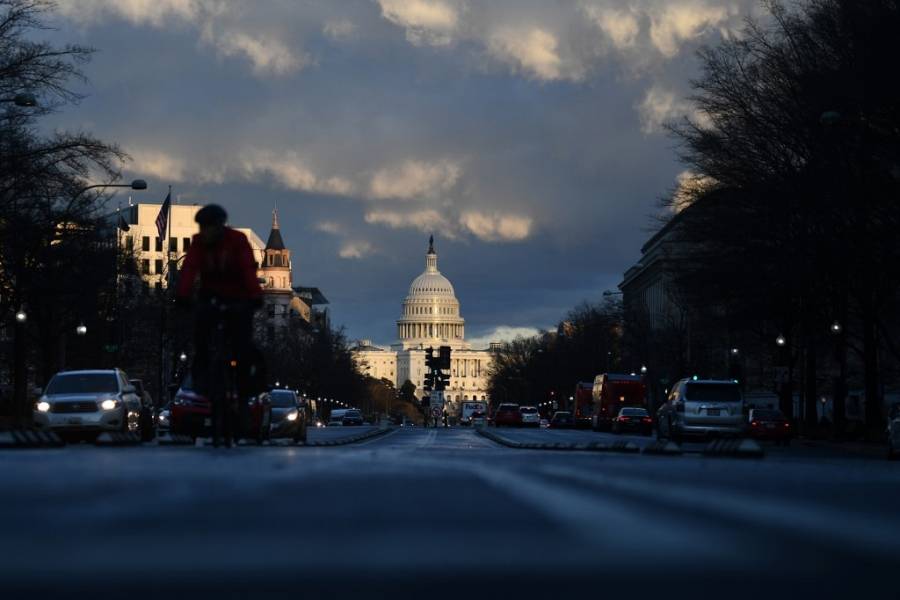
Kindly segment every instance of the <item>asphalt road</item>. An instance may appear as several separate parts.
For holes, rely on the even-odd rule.
[[[758,460],[507,449],[465,429],[403,428],[363,442],[341,447],[156,447],[101,448],[90,446],[0,452],[3,559],[0,565],[0,597],[58,597],[63,593],[90,594],[94,597],[433,597],[570,597],[586,592],[647,597],[703,597],[720,590],[729,597],[854,597],[877,590],[879,598],[897,596],[900,555],[900,470],[897,463],[785,452]],[[520,435],[560,434],[565,432],[527,432]]]

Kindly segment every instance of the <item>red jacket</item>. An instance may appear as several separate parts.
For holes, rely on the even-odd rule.
[[[191,295],[195,279],[200,278],[200,292],[236,300],[253,300],[261,297],[262,292],[257,277],[257,268],[251,247],[245,235],[227,226],[222,237],[213,247],[207,247],[198,234],[194,235],[180,274],[177,292],[178,297],[186,298]]]

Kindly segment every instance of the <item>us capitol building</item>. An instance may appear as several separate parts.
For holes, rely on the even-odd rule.
[[[398,389],[408,380],[416,385],[415,395],[420,400],[424,394],[423,385],[425,374],[425,349],[432,347],[436,356],[440,346],[449,346],[451,350],[450,384],[445,394],[449,414],[456,414],[463,400],[488,400],[488,373],[494,357],[490,349],[474,350],[465,340],[465,322],[460,313],[460,305],[450,281],[439,271],[432,237],[425,259],[425,270],[411,282],[408,294],[403,302],[402,315],[397,322],[397,335],[399,340],[388,349],[373,346],[368,340],[360,340],[354,352],[360,371],[376,379],[388,379]]]

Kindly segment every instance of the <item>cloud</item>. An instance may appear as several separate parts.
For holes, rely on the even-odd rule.
[[[262,38],[238,31],[227,32],[219,35],[212,33],[212,28],[205,28],[203,39],[215,46],[217,50],[222,56],[229,57],[239,56],[247,59],[251,62],[254,73],[258,75],[270,74],[279,75],[285,75],[299,70],[313,62],[311,58],[305,53],[296,53],[278,40],[267,36]]]
[[[704,2],[691,1],[687,2],[669,2],[665,4],[664,8],[651,12],[650,38],[655,46],[665,57],[673,57],[678,53],[682,42],[696,37],[703,33],[708,27],[719,25],[727,19],[732,11],[722,6],[713,6]]]
[[[677,96],[673,91],[665,89],[659,85],[653,85],[646,92],[638,107],[639,116],[642,124],[641,129],[646,134],[659,132],[666,123],[692,113],[691,105]]]
[[[519,241],[528,237],[531,231],[532,220],[526,217],[511,215],[491,215],[476,211],[466,211],[460,217],[459,222],[463,228],[483,241]]]
[[[589,5],[584,7],[585,13],[595,24],[612,42],[615,47],[621,49],[634,47],[638,40],[641,29],[638,15],[630,7],[622,10]]]
[[[440,212],[432,209],[427,209],[411,211],[395,211],[374,209],[366,213],[365,218],[366,223],[373,224],[385,225],[394,229],[410,228],[425,232],[431,232],[440,231],[442,236],[451,239],[456,237],[452,226]]]
[[[58,0],[57,10],[65,16],[82,23],[95,23],[109,17],[119,18],[135,25],[148,24],[160,28],[171,18],[192,22],[198,21],[202,14],[220,12],[223,8],[221,4],[214,0]]]
[[[697,199],[699,195],[713,188],[717,185],[717,181],[713,178],[708,176],[699,175],[689,170],[684,170],[676,176],[676,188],[673,193],[671,208],[673,212],[679,212],[690,205]]]
[[[350,37],[357,29],[355,23],[347,19],[328,20],[323,27],[323,34],[328,37],[334,40],[342,40]]]
[[[539,335],[540,331],[536,328],[530,327],[518,327],[501,325],[496,327],[490,332],[478,337],[470,338],[467,341],[476,349],[487,348],[491,342],[509,342],[519,338],[529,338]]]
[[[441,0],[378,0],[384,18],[405,29],[407,41],[415,45],[422,45],[443,46],[451,43],[459,21],[459,12],[454,4]]]
[[[297,191],[316,192],[339,195],[350,195],[354,188],[353,183],[344,178],[337,176],[324,177],[316,175],[306,162],[296,152],[288,152],[278,153],[268,150],[251,150],[243,153],[243,160],[241,166],[245,178],[251,180],[260,180],[264,175],[273,178],[284,187]]]
[[[341,224],[334,221],[321,221],[315,225],[315,229],[318,231],[331,234],[336,235],[343,233],[343,228]]]
[[[354,241],[346,241],[341,247],[339,251],[339,257],[346,259],[361,259],[371,254],[373,249],[372,245],[368,242],[363,240],[358,240]]]
[[[132,150],[130,153],[133,160],[128,166],[130,171],[165,181],[178,182],[184,181],[185,173],[185,166],[183,162],[170,155],[160,151],[152,150]]]
[[[580,80],[583,76],[581,69],[571,66],[566,69],[558,52],[558,42],[556,37],[548,31],[536,27],[526,31],[510,28],[504,28],[495,32],[488,41],[488,51],[496,58],[511,65],[514,71],[521,71],[537,79],[547,81],[562,79]]]
[[[446,160],[430,163],[421,161],[409,160],[399,165],[378,170],[372,177],[370,185],[370,193],[374,198],[383,199],[393,198],[400,199],[413,199],[419,197],[433,197],[452,188],[460,177],[461,169],[457,163]]]

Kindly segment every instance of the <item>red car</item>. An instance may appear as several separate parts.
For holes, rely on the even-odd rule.
[[[503,403],[498,406],[494,415],[494,425],[497,427],[505,426],[522,427],[522,417],[519,405],[512,403]]]
[[[193,390],[191,376],[186,376],[170,407],[170,430],[172,434],[190,436],[195,438],[211,436],[212,418],[211,405],[208,399]],[[239,426],[238,437],[252,439],[260,444],[269,438],[272,412],[271,401],[268,392],[266,392],[239,404]]]
[[[775,441],[777,445],[783,444],[788,446],[793,435],[793,429],[790,423],[781,411],[776,409],[751,409],[749,413],[749,421],[750,425],[749,430],[750,436],[756,439],[770,439]]]

